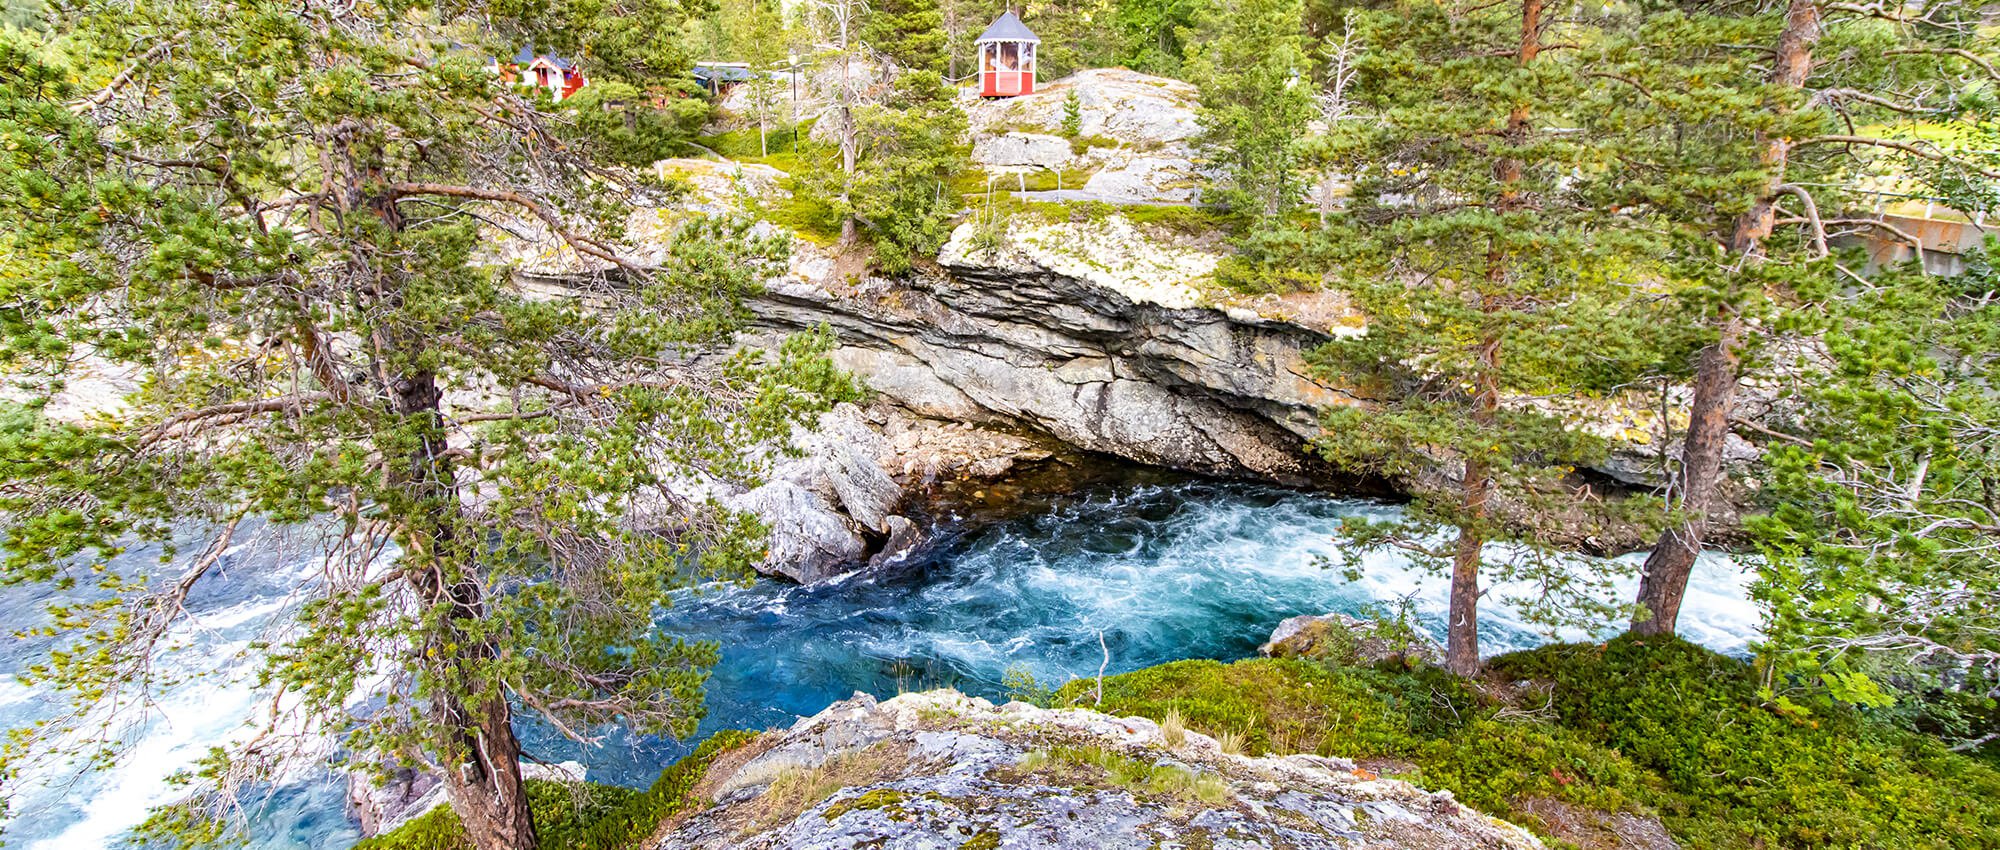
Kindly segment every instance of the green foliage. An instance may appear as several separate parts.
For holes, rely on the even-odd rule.
[[[1761,654],[1783,674],[1793,697],[1882,706],[1894,699],[1883,687],[1937,706],[1957,718],[1911,716],[1913,724],[1957,739],[1991,733],[1992,685],[2000,676],[2000,585],[1992,568],[2000,543],[1993,519],[1991,483],[2000,477],[2000,441],[1991,424],[2000,420],[2000,403],[1991,390],[2000,375],[2000,307],[1991,303],[2000,279],[1982,255],[1974,254],[1967,275],[1937,279],[1909,269],[1882,275],[1868,289],[1828,302],[1824,325],[1825,361],[1797,381],[1799,417],[1786,425],[1810,439],[1776,445],[1768,452],[1763,498],[1769,512],[1750,523],[1765,556],[1753,593],[1769,613]]]
[[[663,96],[697,96],[700,90],[690,75],[695,58],[689,51],[690,40],[681,36],[693,22],[715,11],[711,2],[680,0],[575,0],[557,5],[536,0],[493,0],[480,6],[501,35],[551,51],[587,61],[586,72],[592,83],[607,81],[624,82]],[[511,46],[498,54],[511,55]]]
[[[5,0],[4,4],[0,4],[0,26],[6,29],[40,31],[46,28],[45,16],[47,11],[44,0]]]
[[[1012,665],[1004,673],[1001,685],[1008,699],[1045,707],[1053,703],[1055,692],[1038,681],[1030,669],[1023,665]]]
[[[1019,9],[1023,21],[1042,39],[1036,54],[1038,80],[1052,81],[1086,69],[1108,67],[1116,64],[1116,41],[1110,30],[1114,0],[1053,0],[1047,3],[1029,4]],[[997,11],[979,24],[982,28],[997,15]]]
[[[901,68],[910,71],[926,71],[941,75],[946,71],[946,40],[938,0],[874,0],[862,20],[861,35],[863,42]]]
[[[1117,36],[1116,63],[1139,72],[1174,77],[1181,77],[1189,46],[1199,22],[1213,9],[1212,0],[1116,0],[1112,20]]]
[[[1574,645],[1554,646],[1495,659],[1491,670],[1501,678],[1548,680],[1559,723],[1660,777],[1670,793],[1658,806],[1682,843],[1707,847],[1847,848],[1851,847],[1959,848],[2000,844],[2000,773],[1925,740],[1871,723],[1855,711],[1829,707],[1806,718],[1786,714],[1759,697],[1757,681],[1747,665],[1674,638],[1640,639],[1627,635],[1602,646]]]
[[[1292,658],[1224,663],[1206,660],[1176,662],[1105,678],[1103,711],[1114,715],[1133,714],[1159,719],[1176,709],[1189,728],[1207,733],[1234,732],[1244,736],[1246,753],[1312,752],[1353,757],[1400,755],[1412,751],[1421,740],[1458,727],[1477,705],[1469,688],[1436,670],[1382,672],[1366,668],[1331,667]],[[1068,683],[1054,695],[1057,705],[1090,704],[1096,680],[1078,679]]]
[[[626,83],[606,81],[589,84],[564,101],[563,106],[576,118],[570,127],[581,142],[598,147],[601,160],[635,166],[647,166],[659,160],[681,155],[686,152],[687,145],[710,116],[709,102],[698,98],[676,98],[667,100],[664,106],[654,107],[639,89]]]
[[[1449,790],[1468,805],[1533,826],[1532,800],[1550,798],[1594,810],[1658,815],[1682,846],[1738,850],[1758,848],[1975,847],[2000,842],[2000,772],[1845,710],[1806,720],[1783,715],[1761,700],[1749,665],[1672,638],[1645,643],[1625,637],[1604,645],[1559,645],[1497,658],[1489,666],[1494,679],[1520,683],[1505,701],[1438,670],[1328,666],[1301,660],[1183,661],[1106,678],[1103,711],[1162,719],[1176,713],[1196,732],[1246,735],[1252,752],[1311,752],[1414,766],[1407,779],[1423,787]],[[1057,704],[1088,703],[1095,683],[1077,680],[1058,692]]]
[[[1073,89],[1066,94],[1063,106],[1063,114],[1060,127],[1060,134],[1066,138],[1075,139],[1081,134],[1081,102]]]
[[[1226,0],[1208,11],[1198,49],[1190,59],[1190,76],[1200,88],[1201,152],[1227,176],[1203,196],[1206,203],[1225,206],[1248,218],[1276,218],[1290,209],[1301,187],[1297,146],[1312,115],[1311,91],[1302,78],[1311,70],[1303,49],[1300,0]]]
[[[755,738],[755,733],[728,729],[709,738],[694,751],[664,770],[646,791],[603,785],[532,780],[527,784],[538,835],[538,850],[637,850],[667,818],[706,802],[691,794],[715,758]],[[354,850],[472,850],[461,825],[449,806],[433,810],[389,832],[357,844]]]

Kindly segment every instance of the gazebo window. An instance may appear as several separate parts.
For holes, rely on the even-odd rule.
[[[1032,94],[1035,88],[1036,50],[1040,39],[1011,11],[1002,15],[974,42],[979,50],[980,90],[982,96],[999,97]]]

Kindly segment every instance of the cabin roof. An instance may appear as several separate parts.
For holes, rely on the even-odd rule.
[[[1012,11],[1008,11],[995,21],[975,40],[975,44],[1000,41],[1039,43],[1040,39]]]
[[[539,59],[545,59],[557,68],[567,70],[573,67],[574,63],[564,58],[550,55],[541,55],[532,47],[523,47],[518,50],[513,59],[513,64],[524,66],[531,65]]]
[[[711,81],[725,83],[743,82],[753,79],[756,75],[746,64],[736,63],[697,63],[692,71],[697,80],[705,82]]]

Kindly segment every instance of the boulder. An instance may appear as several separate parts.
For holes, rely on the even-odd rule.
[[[758,571],[784,577],[806,585],[848,572],[865,556],[866,546],[856,525],[820,495],[792,481],[776,480],[744,493],[723,498],[722,503],[730,509],[755,514],[769,527],[766,555]]]
[[[893,515],[887,518],[887,540],[879,551],[869,559],[868,566],[872,569],[899,563],[917,551],[925,539],[922,529],[913,521],[903,516]]]
[[[821,415],[813,428],[795,431],[791,441],[797,456],[782,456],[775,464],[768,481],[753,489],[720,497],[727,508],[756,514],[769,528],[766,556],[758,570],[806,584],[840,575],[862,566],[868,555],[868,536],[889,536],[893,529],[890,521],[905,492],[886,467],[895,452],[882,432],[854,404],[842,404]]]
[[[1020,132],[1009,132],[1002,135],[978,139],[973,146],[972,160],[979,165],[991,168],[1025,168],[1055,170],[1064,169],[1072,157],[1071,142],[1058,136]]]
[[[968,93],[965,104],[974,137],[993,136],[1020,128],[1035,128],[1052,134],[1062,127],[1067,101],[1073,93],[1078,101],[1079,136],[1104,137],[1133,147],[1152,148],[1185,144],[1201,131],[1197,111],[1199,92],[1193,84],[1121,69],[1090,69],[1044,84],[1034,95],[983,101]]]
[[[1442,648],[1427,636],[1406,627],[1334,613],[1323,615],[1303,615],[1284,619],[1258,651],[1264,656],[1279,658],[1304,658],[1336,664],[1368,666],[1387,661],[1413,665],[1439,663],[1443,657]]]
[[[1140,155],[1119,160],[1094,173],[1082,188],[1082,193],[1107,202],[1192,203],[1198,199],[1200,190],[1206,180],[1193,161],[1184,157]]]
[[[805,850],[809,848],[1053,848],[1057,850],[1139,850],[1158,847],[1295,848],[1334,850],[1377,848],[1535,850],[1544,846],[1526,830],[1467,809],[1446,793],[1433,793],[1356,768],[1352,761],[1309,755],[1250,757],[1226,752],[1217,741],[1196,731],[1168,730],[1144,718],[1119,718],[1083,709],[1047,709],[1016,702],[1001,706],[944,689],[881,701],[860,694],[751,744],[738,759],[719,759],[695,791],[708,807],[676,822],[657,840],[656,850],[728,847],[749,850]]]

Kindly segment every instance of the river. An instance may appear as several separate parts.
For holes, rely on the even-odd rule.
[[[1321,564],[1339,551],[1334,533],[1344,516],[1387,516],[1396,509],[1379,503],[1267,486],[1148,476],[1093,485],[1073,494],[1041,498],[1011,518],[992,522],[941,521],[936,544],[908,562],[880,573],[805,588],[773,582],[709,587],[685,594],[662,616],[662,628],[722,643],[722,660],[709,684],[709,712],[700,732],[783,725],[861,690],[878,695],[948,685],[979,695],[1000,696],[1005,672],[1018,666],[1048,685],[1095,675],[1107,652],[1112,673],[1184,658],[1232,659],[1250,655],[1280,619],[1300,613],[1361,612],[1408,597],[1423,628],[1440,633],[1446,586],[1391,554],[1370,558],[1357,582]],[[158,717],[132,730],[133,751],[116,769],[60,788],[37,787],[29,776],[6,836],[12,847],[47,850],[105,846],[172,794],[163,777],[233,731],[258,698],[246,683],[227,680],[255,663],[243,649],[270,616],[284,608],[294,579],[310,559],[254,540],[239,546],[191,603],[204,626],[187,635],[190,661],[223,671],[217,677],[168,696]],[[336,780],[322,774],[275,790],[251,818],[255,848],[345,848],[355,840]],[[1702,559],[1681,620],[1683,635],[1720,651],[1741,653],[1755,636],[1756,613],[1745,594],[1746,577],[1727,558]],[[642,786],[693,743],[611,734],[602,746],[579,752],[543,729],[523,729],[530,750],[548,760],[581,759],[593,780]],[[48,709],[12,677],[38,648],[18,645],[0,651],[0,726],[16,726]],[[1500,587],[1482,612],[1483,647],[1492,654],[1547,641],[1494,599],[1507,593]],[[11,623],[33,622],[35,599],[16,587],[0,592],[0,612]]]

